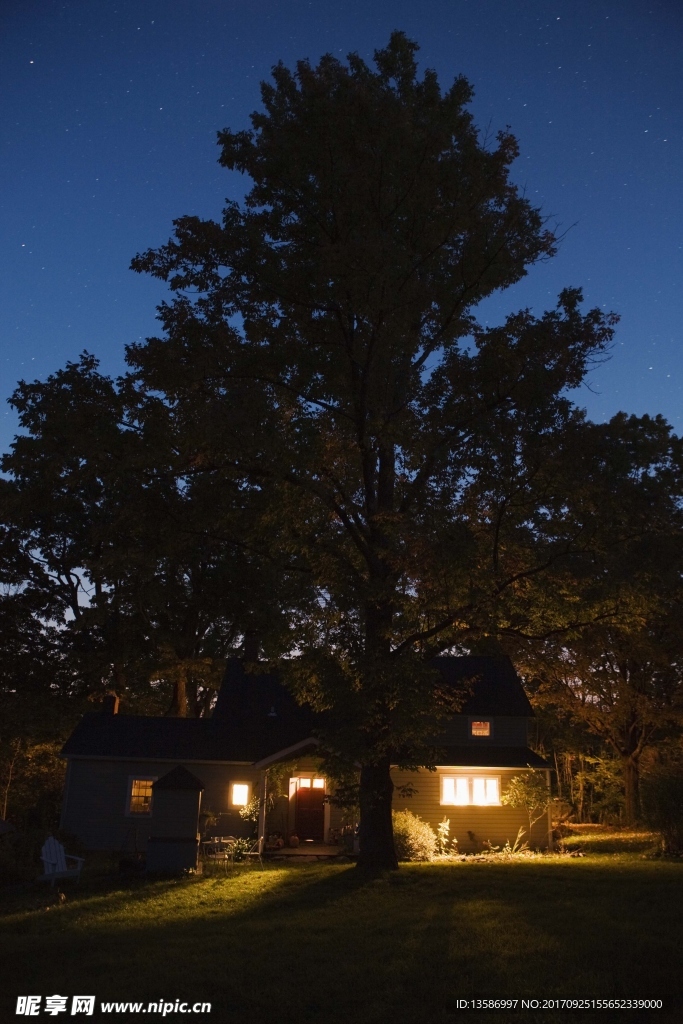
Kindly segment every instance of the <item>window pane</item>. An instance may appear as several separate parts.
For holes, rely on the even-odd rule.
[[[130,808],[130,813],[135,814],[148,814],[151,810],[152,791],[153,779],[133,779],[131,785]]]
[[[456,788],[455,793],[455,803],[458,805],[467,805],[470,803],[469,784],[469,780],[464,777],[459,777],[455,779]]]
[[[325,785],[325,780],[321,778],[313,779],[313,788],[320,789],[324,789]]]
[[[491,734],[491,722],[486,720],[484,721],[473,721],[471,724],[471,735],[474,736],[489,737]]]
[[[247,806],[249,795],[249,788],[248,784],[233,784],[232,789],[232,806]]]
[[[472,781],[473,795],[473,803],[476,805],[483,805],[487,803],[486,794],[486,788],[485,784],[486,780],[483,778],[474,777]]]
[[[311,788],[311,778],[299,778],[299,788]]]
[[[451,777],[444,777],[442,781],[442,803],[447,804],[455,804],[456,800],[455,791],[455,779]]]
[[[498,779],[494,778],[489,778],[485,780],[486,784],[486,804],[499,804],[499,788]]]

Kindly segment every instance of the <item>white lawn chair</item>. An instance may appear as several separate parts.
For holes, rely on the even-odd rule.
[[[38,881],[50,881],[53,887],[56,880],[74,878],[79,881],[82,868],[84,862],[84,858],[66,855],[62,844],[52,836],[48,836],[41,851],[41,858],[44,868],[44,873],[39,876]],[[68,866],[66,861],[75,862],[75,866]]]
[[[263,858],[262,853],[264,842],[264,837],[260,837],[247,852],[246,850],[243,855],[245,859],[257,858],[263,867]]]

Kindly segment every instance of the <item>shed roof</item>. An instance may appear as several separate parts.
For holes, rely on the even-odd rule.
[[[202,782],[186,768],[182,765],[178,765],[166,774],[155,781],[152,787],[155,791],[163,790],[170,791],[201,791],[205,788]]]

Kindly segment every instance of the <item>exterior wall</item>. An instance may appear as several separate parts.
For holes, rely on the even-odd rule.
[[[180,762],[125,761],[72,758],[69,763],[62,814],[61,828],[77,836],[88,849],[118,851],[124,847],[145,850],[151,830],[152,815],[132,815],[128,813],[130,778],[161,777]],[[486,839],[497,845],[515,841],[519,827],[528,825],[525,811],[502,806],[447,806],[440,803],[441,775],[499,775],[503,794],[510,779],[524,769],[476,769],[439,767],[436,772],[392,772],[395,785],[411,784],[418,791],[410,798],[394,797],[394,810],[409,809],[436,829],[445,816],[450,820],[450,836],[458,838],[458,847],[463,852],[475,852]],[[218,821],[207,831],[214,835],[250,836],[253,825],[240,819],[238,809],[229,807],[231,783],[249,783],[251,796],[258,793],[262,772],[248,766],[212,763],[185,762],[184,764],[205,786],[200,807],[218,815]],[[293,792],[279,799],[267,818],[266,835],[279,830],[286,839],[295,826],[295,804]],[[325,837],[327,841],[331,829],[341,829],[349,813],[331,804],[325,804]],[[530,846],[544,848],[548,845],[548,820],[545,815],[534,826]],[[318,773],[318,761],[313,757],[304,757],[290,770],[290,776]],[[283,788],[289,792],[286,779]]]
[[[209,830],[213,835],[251,835],[252,825],[239,817],[238,809],[230,807],[230,787],[233,782],[251,784],[251,795],[258,792],[261,773],[253,768],[227,764],[169,761],[129,761],[72,758],[69,764],[62,813],[61,828],[76,835],[88,849],[114,851],[131,847],[135,841],[139,850],[144,850],[151,830],[152,815],[128,814],[129,783],[131,778],[162,777],[180,762],[204,784],[201,805],[203,811],[210,810],[219,815],[217,824]]]
[[[526,769],[439,767],[434,773],[423,770],[415,772],[393,770],[392,775],[395,786],[410,785],[417,789],[412,797],[402,798],[395,793],[393,803],[394,810],[408,810],[426,820],[435,831],[445,816],[450,822],[450,839],[457,838],[459,851],[465,853],[479,852],[485,839],[496,845],[504,845],[506,841],[514,843],[520,826],[528,831],[528,818],[524,810],[504,806],[457,806],[440,804],[442,775],[461,776],[484,775],[501,777],[501,796],[505,793],[510,779]],[[531,838],[524,837],[530,847],[545,849],[549,846],[548,818],[545,813],[534,825]]]

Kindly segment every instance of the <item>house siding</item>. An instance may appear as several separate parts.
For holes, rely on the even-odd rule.
[[[520,773],[520,769],[494,768],[490,769],[457,767],[440,767],[434,772],[423,770],[416,772],[392,770],[392,778],[396,787],[411,785],[417,791],[410,797],[402,797],[394,793],[393,810],[408,810],[425,820],[435,831],[445,816],[450,822],[450,839],[457,838],[459,852],[470,853],[481,851],[485,839],[496,845],[513,844],[521,827],[528,831],[528,818],[525,811],[501,805],[491,806],[454,806],[441,804],[441,779],[444,775],[457,776],[487,775],[501,777],[501,796],[505,793],[512,778]],[[548,827],[548,817],[544,814],[540,820],[534,824],[530,841],[525,837],[530,847],[544,849],[549,846]]]
[[[161,777],[178,764],[182,764],[204,784],[202,810],[210,810],[219,815],[218,823],[211,830],[212,834],[250,835],[251,823],[241,820],[238,809],[230,807],[230,787],[233,782],[250,783],[252,795],[257,792],[261,773],[250,767],[193,762],[101,760],[72,758],[70,762],[60,828],[77,836],[87,849],[115,851],[136,842],[138,850],[145,850],[151,830],[152,815],[131,815],[127,813],[130,777]]]

